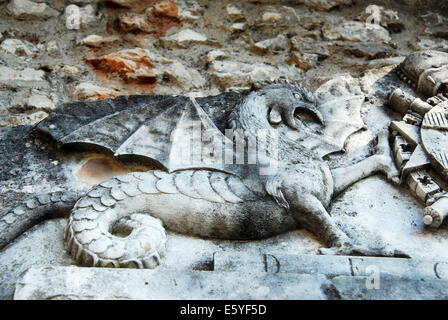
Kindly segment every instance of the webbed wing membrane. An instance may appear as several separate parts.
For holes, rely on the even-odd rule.
[[[169,170],[174,170],[192,168],[205,168],[237,174],[237,167],[232,164],[224,164],[224,154],[233,152],[233,143],[226,138],[217,127],[194,98],[191,98],[178,122],[176,127],[172,134],[172,140],[171,149],[167,161]],[[230,151],[225,151],[227,147]]]
[[[63,145],[68,146],[73,145],[105,149],[119,158],[134,157],[141,157],[157,164],[168,171],[192,168],[207,168],[236,174],[236,169],[232,164],[228,165],[223,164],[223,156],[225,148],[233,147],[197,102],[186,97],[154,96],[128,96],[126,101],[119,101],[120,106],[125,103],[128,107],[117,107],[116,99],[107,99],[99,101],[79,103],[74,106],[75,110],[66,104],[59,113],[49,116],[37,125],[36,129],[49,135]]]
[[[76,146],[106,150],[115,156],[123,159],[131,157],[144,159],[170,172],[182,169],[197,168],[206,168],[238,175],[242,169],[240,165],[234,163],[226,164],[224,155],[233,154],[233,143],[224,136],[222,124],[220,129],[216,126],[225,116],[222,112],[233,108],[238,100],[231,95],[211,97],[201,105],[193,98],[152,95],[134,95],[96,101],[67,103],[36,125],[36,130],[43,132],[65,147]],[[359,87],[354,85],[352,77],[342,76],[329,81],[322,85],[315,93],[318,99],[318,109],[324,118],[324,126],[316,124],[305,125],[297,131],[299,138],[295,142],[303,147],[312,150],[321,157],[342,149],[348,136],[365,126],[359,114],[364,97]],[[209,109],[212,104],[220,107]],[[214,115],[209,116],[203,109]]]
[[[100,138],[95,136],[99,127],[97,126],[89,126],[92,122],[96,121],[100,122],[101,119],[115,114],[120,113],[126,117],[127,111],[132,109],[151,105],[151,108],[144,109],[145,116],[150,117],[153,113],[161,111],[160,105],[171,105],[175,103],[174,97],[155,95],[134,95],[132,96],[121,96],[114,99],[107,99],[87,102],[79,101],[66,103],[61,106],[52,114],[36,125],[36,129],[49,135],[57,141],[61,142],[63,138],[87,125],[96,133],[92,136],[86,135],[80,139],[91,139]],[[104,120],[105,123],[101,123],[108,130],[104,131],[110,133],[115,132],[118,128],[114,128],[114,124]],[[110,141],[112,147],[120,142],[120,137],[116,133],[115,142]]]
[[[324,121],[324,127],[316,125],[304,127],[304,136],[301,144],[305,147],[312,150],[321,157],[331,153],[340,151],[343,149],[345,142],[350,135],[366,126],[361,117],[361,107],[365,97],[359,86],[354,84],[353,78],[349,76],[339,76],[325,83],[317,89],[314,93],[318,101],[318,109],[322,114]]]

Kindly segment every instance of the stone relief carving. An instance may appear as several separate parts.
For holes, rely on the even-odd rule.
[[[76,102],[66,104],[36,126],[35,131],[49,136],[62,148],[76,148],[99,149],[121,158],[137,157],[154,165],[158,169],[118,176],[99,184],[83,195],[59,193],[38,196],[8,213],[0,222],[2,247],[32,224],[49,208],[66,209],[73,206],[66,231],[66,245],[72,256],[82,266],[153,268],[159,264],[166,242],[165,227],[173,231],[205,237],[234,240],[265,238],[303,226],[326,242],[332,247],[319,249],[322,254],[353,254],[389,256],[404,255],[385,244],[380,248],[371,248],[358,245],[336,226],[327,211],[333,196],[359,180],[379,172],[386,174],[389,180],[397,182],[399,173],[392,159],[386,132],[379,135],[376,154],[350,167],[330,169],[323,156],[341,150],[347,137],[364,126],[359,113],[364,97],[359,88],[352,87],[347,79],[329,80],[313,93],[298,85],[283,82],[263,84],[244,94],[224,94],[216,97],[199,99],[165,96],[128,96],[92,102]],[[234,147],[235,143],[252,140],[256,148],[245,148],[242,157]],[[227,107],[228,111],[217,116],[218,112],[205,112],[213,104]],[[222,161],[222,157],[213,156],[217,149],[230,156],[230,161]],[[199,128],[200,138],[194,136],[195,128]],[[234,136],[228,137],[229,130]]]
[[[420,94],[429,97],[426,102],[398,89],[390,95],[390,106],[404,115],[403,120],[391,122],[393,159],[385,131],[378,136],[377,153],[351,166],[330,169],[324,158],[328,154],[342,150],[347,137],[365,126],[359,114],[364,97],[359,88],[353,87],[347,79],[330,80],[314,92],[285,81],[260,84],[250,91],[242,94],[229,93],[214,97],[200,98],[161,96],[125,96],[100,101],[68,103],[34,127],[35,133],[47,136],[65,151],[75,148],[103,151],[121,159],[136,158],[153,166],[155,170],[125,174],[100,183],[85,194],[66,192],[38,195],[6,214],[0,222],[2,247],[43,217],[48,210],[72,210],[66,232],[66,245],[72,256],[82,266],[154,268],[159,264],[166,244],[165,228],[178,232],[209,238],[240,240],[267,238],[302,226],[317,235],[332,247],[319,249],[322,254],[352,254],[393,256],[406,255],[386,245],[380,248],[370,248],[357,244],[335,225],[327,211],[333,197],[357,181],[376,173],[384,173],[392,183],[406,183],[425,205],[424,223],[437,228],[448,213],[446,185],[447,169],[447,77],[448,55],[439,52],[427,51],[411,55],[398,67],[398,74]]]
[[[433,51],[423,51],[409,55],[406,59],[398,68],[397,72],[400,78],[407,83],[419,94],[426,98],[425,101],[411,94],[398,89],[392,92],[389,100],[392,108],[403,115],[403,121],[393,121],[390,126],[393,139],[395,160],[397,165],[401,170],[401,178],[425,205],[423,221],[427,225],[434,228],[439,227],[448,213],[448,195],[447,191],[448,161],[448,53]]]

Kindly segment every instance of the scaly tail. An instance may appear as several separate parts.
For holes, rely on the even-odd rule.
[[[53,193],[37,195],[25,201],[21,204],[8,212],[0,218],[0,250],[21,234],[29,229],[43,220],[50,214],[69,212],[75,203],[79,199],[80,194],[76,192],[55,192]]]
[[[119,267],[154,268],[160,264],[160,256],[165,252],[166,234],[161,222],[157,219],[136,209],[139,196],[149,193],[160,193],[153,187],[158,178],[151,172],[144,173],[133,173],[113,178],[96,186],[77,202],[70,216],[66,231],[65,240],[71,255],[80,265],[98,267]],[[134,208],[133,212],[128,211]]]

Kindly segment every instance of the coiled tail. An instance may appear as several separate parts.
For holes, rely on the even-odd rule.
[[[131,173],[108,180],[95,187],[77,202],[70,216],[65,235],[66,245],[73,259],[83,266],[102,267],[153,268],[160,264],[160,257],[164,254],[166,241],[165,231],[160,220],[139,211],[145,206],[136,204],[141,198],[145,199],[146,187],[153,182],[141,179],[155,177],[151,174]]]
[[[0,250],[24,232],[45,219],[47,217],[60,215],[69,212],[80,196],[80,193],[76,192],[56,192],[52,193],[38,195],[28,199],[18,206],[8,212],[0,218]]]

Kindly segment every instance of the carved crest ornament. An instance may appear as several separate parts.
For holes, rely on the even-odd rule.
[[[398,89],[390,95],[390,107],[403,114],[403,120],[392,122],[389,129],[379,135],[375,154],[351,166],[330,169],[324,156],[342,150],[347,137],[365,126],[359,113],[365,97],[360,90],[352,87],[347,79],[330,80],[313,92],[298,85],[283,81],[259,84],[249,91],[196,99],[182,96],[134,95],[89,102],[69,102],[58,107],[55,112],[35,126],[33,133],[48,137],[62,150],[81,149],[101,151],[122,160],[135,159],[153,165],[154,170],[124,174],[102,182],[83,194],[71,191],[37,195],[7,213],[0,221],[0,247],[4,246],[44,217],[48,208],[70,211],[65,237],[66,247],[80,266],[155,268],[163,256],[167,239],[165,229],[206,238],[237,240],[262,239],[301,227],[320,237],[330,246],[319,250],[323,254],[398,256],[407,255],[385,245],[378,249],[355,244],[333,221],[327,210],[333,197],[354,183],[373,174],[382,173],[392,182],[406,184],[426,206],[422,216],[426,224],[437,228],[448,213],[448,54],[435,51],[425,51],[409,55],[397,69],[400,78],[409,84],[421,98]]]

